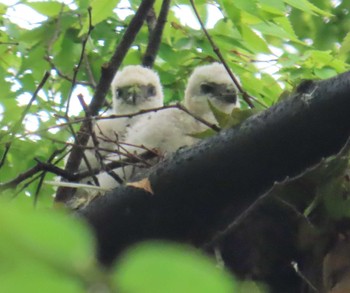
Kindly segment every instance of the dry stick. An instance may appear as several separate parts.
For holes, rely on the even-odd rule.
[[[93,130],[92,121],[93,120],[89,120],[88,125],[88,130],[95,148],[99,147],[98,146],[98,141],[95,134]],[[91,117],[91,115],[89,111],[89,109],[83,98],[83,96],[82,94],[78,94],[78,99],[85,113],[85,115],[87,118]],[[89,162],[86,157],[85,152],[83,154],[83,161],[84,159],[86,166],[87,164],[88,171],[90,171],[91,173],[92,168]],[[102,163],[103,159],[98,150],[97,151],[96,149],[95,154],[100,162]],[[99,182],[96,176],[92,176],[92,178],[94,182],[94,184],[99,186]]]
[[[153,5],[155,0],[143,0],[140,5],[138,10],[129,25],[121,41],[115,51],[108,64],[102,67],[101,77],[97,85],[95,93],[89,106],[89,112],[95,117],[103,104],[113,78],[132,43],[141,28],[149,10]],[[73,147],[66,166],[66,170],[70,170],[73,172],[77,171],[83,155],[79,149]],[[71,199],[73,195],[74,189],[68,188],[59,188],[56,195],[55,201],[60,202],[65,202]],[[85,146],[89,138],[86,130],[88,129],[88,122],[84,121],[78,134],[76,142]]]
[[[233,74],[228,66],[225,61],[219,49],[216,45],[206,29],[202,21],[196,8],[193,0],[190,0],[191,5],[198,20],[202,29],[206,36],[214,52],[218,57],[220,61],[224,66],[230,77],[242,95],[242,96],[244,100],[251,108],[255,107],[253,103],[249,100],[253,98],[248,94],[248,93],[244,91],[237,79]]]
[[[20,174],[15,178],[5,183],[1,183],[0,186],[0,191],[3,191],[8,189],[15,188],[21,183],[31,177],[42,171],[49,172],[50,172],[59,176],[67,178],[71,178],[74,179],[74,176],[73,176],[66,171],[50,163],[40,162],[39,160],[35,160],[38,162],[35,166]],[[35,178],[31,183],[37,179],[39,178]]]
[[[14,188],[21,183],[31,177],[42,171],[49,172],[62,177],[70,181],[75,182],[90,176],[92,174],[96,175],[102,171],[98,168],[92,169],[91,172],[88,170],[81,172],[72,174],[58,167],[53,164],[36,160],[37,164],[35,166],[20,174],[15,178],[7,182],[0,184],[0,192],[9,189]],[[114,161],[110,163],[106,164],[106,168],[113,169],[121,167],[130,164],[136,163],[142,160],[147,160],[156,157],[155,152],[147,151],[141,154],[138,154],[138,157],[129,157],[125,159],[118,161]]]
[[[151,34],[145,54],[142,61],[142,65],[146,67],[152,68],[155,60],[155,58],[159,49],[163,32],[164,28],[165,25],[167,21],[167,17],[171,0],[163,0],[163,1],[158,19],[155,27],[152,33]]]
[[[40,171],[41,171],[40,167],[37,165],[30,169],[20,174],[14,179],[8,182],[0,184],[0,191],[3,191],[11,188],[15,188],[18,184],[31,177]]]
[[[39,179],[38,185],[36,189],[34,194],[34,198],[33,205],[36,207],[39,196],[39,194],[47,172],[45,169],[40,175],[33,179]],[[55,150],[48,159],[47,162],[48,164],[52,164],[52,162],[56,156],[57,155],[62,153],[66,148],[67,147],[65,147],[58,150]],[[36,158],[35,161],[39,162],[38,158],[37,160]],[[55,166],[55,162],[53,165]]]
[[[108,170],[114,169],[122,167],[126,165],[129,165],[140,162],[142,160],[148,160],[156,157],[158,155],[151,151],[147,151],[135,156],[130,156],[127,158],[121,160],[115,161],[113,161],[105,165]],[[92,175],[87,171],[83,171],[72,175],[69,177],[74,181],[78,181]],[[102,171],[98,168],[92,170],[95,175],[101,172]]]

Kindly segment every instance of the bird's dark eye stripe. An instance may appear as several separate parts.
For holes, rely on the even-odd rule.
[[[201,87],[201,91],[206,94],[208,93],[212,93],[214,89],[214,87],[212,85],[203,83],[200,87]]]
[[[116,91],[116,95],[117,97],[121,97],[123,94],[123,89],[121,88],[117,88]]]
[[[154,96],[156,94],[156,90],[154,86],[150,85],[148,85],[147,88],[147,96]]]

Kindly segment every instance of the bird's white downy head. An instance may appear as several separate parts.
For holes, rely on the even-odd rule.
[[[208,99],[212,105],[222,111],[228,114],[231,113],[234,108],[240,107],[240,103],[238,97],[238,91],[236,86],[233,82],[223,65],[218,63],[212,63],[212,64],[196,67],[190,77],[185,92],[185,106],[192,112],[211,122],[215,123],[215,119],[211,112],[208,102]]]
[[[129,65],[122,70],[117,72],[113,80],[111,85],[113,97],[113,109],[115,114],[127,114],[134,113],[140,110],[154,108],[163,106],[163,92],[158,74],[154,71],[148,68],[143,67],[139,65]]]

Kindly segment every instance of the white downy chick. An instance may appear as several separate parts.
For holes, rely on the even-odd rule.
[[[116,74],[111,84],[113,100],[113,109],[108,114],[124,115],[125,114],[133,114],[140,111],[163,106],[163,93],[162,88],[158,74],[151,69],[137,65],[127,66]],[[110,162],[109,157],[120,160],[120,156],[110,152],[108,150],[112,151],[118,149],[118,142],[123,141],[127,129],[133,125],[136,121],[142,117],[148,117],[155,113],[146,113],[144,114],[132,117],[106,119],[98,120],[93,127],[93,130],[98,143],[98,148],[108,149],[104,151],[102,150],[97,152],[95,149],[86,149],[84,153],[92,169],[97,168],[102,168],[102,164]],[[103,171],[95,176],[103,189],[109,189],[117,185],[115,179]],[[79,188],[75,197],[80,198],[86,196],[94,196],[99,193],[95,189],[91,189]],[[83,160],[78,171],[83,171],[88,169],[86,162]],[[81,180],[81,183],[95,184],[91,177]],[[92,138],[90,138],[87,145],[89,147],[95,147]],[[113,185],[111,186],[107,183],[113,179]]]
[[[127,66],[116,74],[111,84],[113,99],[113,110],[108,114],[113,114],[120,115],[137,113],[139,111],[163,106],[163,93],[158,74],[154,71],[148,68],[143,67],[139,65],[131,65]],[[98,142],[98,147],[111,150],[116,149],[118,142],[123,140],[128,127],[134,123],[142,116],[148,116],[153,114],[152,113],[128,118],[118,118],[98,120],[93,128]],[[86,150],[85,154],[92,168],[101,167],[100,157],[98,158],[95,150]],[[108,151],[99,151],[100,155],[104,158],[108,155]],[[78,169],[83,170],[88,169],[84,161]],[[91,138],[86,146],[91,147],[95,146]]]
[[[216,62],[208,65],[200,66],[195,69],[190,77],[186,88],[184,101],[185,107],[195,114],[207,121],[214,124],[217,122],[209,106],[208,101],[216,108],[225,113],[230,114],[234,108],[240,108],[240,103],[238,97],[238,89],[227,72],[224,66]]]

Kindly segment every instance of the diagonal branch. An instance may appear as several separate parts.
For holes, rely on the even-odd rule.
[[[157,22],[154,29],[151,34],[147,48],[144,56],[142,62],[143,66],[147,67],[152,68],[158,51],[160,46],[162,36],[164,28],[165,25],[167,21],[167,17],[169,10],[171,0],[163,0],[162,6],[160,12]]]
[[[251,108],[255,107],[253,103],[249,100],[253,98],[243,89],[238,80],[234,75],[230,69],[221,53],[220,49],[218,48],[208,32],[205,27],[197,10],[193,0],[190,0],[191,5],[199,22],[201,27],[207,38],[213,50],[218,57],[220,61],[224,66],[227,72],[234,83],[242,95],[245,101]]]

